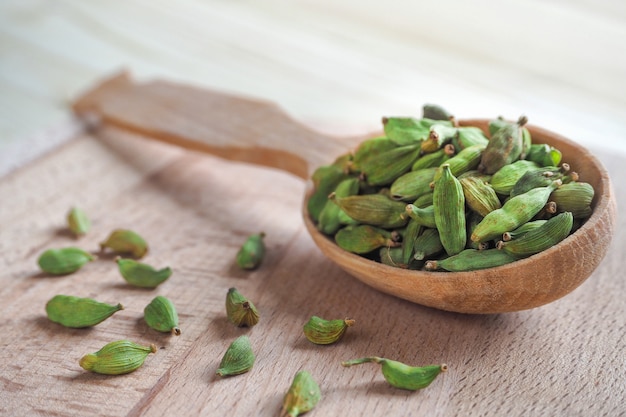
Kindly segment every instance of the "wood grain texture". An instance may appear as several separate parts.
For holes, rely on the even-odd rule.
[[[515,313],[481,316],[455,314],[427,308],[377,292],[354,279],[326,259],[314,245],[301,221],[300,206],[305,184],[289,174],[188,152],[109,129],[98,136],[82,135],[44,157],[0,179],[0,195],[7,196],[0,207],[0,266],[0,301],[5,319],[0,323],[0,414],[15,416],[51,415],[60,416],[278,415],[282,398],[297,370],[308,369],[321,386],[323,398],[311,415],[384,415],[545,416],[625,415],[626,319],[623,307],[626,291],[623,270],[624,219],[620,217],[615,240],[604,262],[584,284],[564,298],[541,308]],[[36,257],[47,248],[74,244],[92,250],[114,227],[133,227],[152,245],[146,262],[173,267],[174,275],[155,291],[130,289],[120,277],[111,258],[105,255],[76,274],[55,278],[42,276],[36,266]],[[139,370],[126,376],[108,377],[87,373],[78,366],[78,358],[110,341],[125,338],[162,347]],[[46,320],[44,303],[57,293],[96,297],[103,301],[123,303],[127,308],[90,330],[66,329]],[[376,365],[342,368],[339,361],[376,354],[416,365],[446,362],[450,369],[425,390],[413,393],[388,387]],[[157,293],[171,298],[179,310],[182,335],[176,338],[151,331],[141,320],[142,309]],[[358,320],[338,345],[314,346],[303,337],[302,326],[312,314],[328,318],[350,316]],[[258,361],[246,375],[219,379],[213,375],[229,343],[241,334],[249,334]],[[249,331],[235,328],[226,321],[224,306],[225,292],[233,285],[255,302],[261,313],[261,322]],[[234,266],[234,256],[246,235],[263,229],[267,234],[268,255],[260,269],[245,273]],[[64,214],[74,203],[82,206],[93,219],[93,231],[77,242],[64,231]],[[624,175],[624,155],[597,152],[614,179]],[[624,182],[615,182],[619,207],[626,204]]]

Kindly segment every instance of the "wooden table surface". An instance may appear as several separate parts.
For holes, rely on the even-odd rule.
[[[343,136],[377,130],[383,114],[415,114],[425,101],[444,103],[461,117],[529,114],[531,121],[585,144],[602,160],[613,179],[619,209],[626,205],[624,133],[624,57],[613,52],[624,42],[622,6],[607,2],[592,9],[582,0],[568,8],[559,2],[534,5],[572,38],[551,31],[543,20],[536,20],[532,36],[489,37],[483,28],[468,33],[469,53],[459,51],[465,43],[451,34],[433,45],[422,31],[437,30],[435,23],[418,30],[409,24],[419,7],[389,20],[374,3],[360,7],[320,2],[181,2],[178,10],[162,2],[112,2],[87,5],[82,2],[3,2],[0,9],[1,60],[0,224],[0,304],[5,318],[0,325],[0,416],[279,415],[281,401],[296,371],[306,368],[319,383],[323,398],[311,415],[555,416],[626,415],[626,282],[623,278],[626,221],[619,215],[616,236],[604,262],[583,285],[564,298],[540,308],[515,313],[481,316],[454,314],[420,306],[373,291],[326,260],[308,237],[300,216],[305,183],[288,174],[182,150],[109,128],[88,134],[72,121],[67,104],[81,89],[123,65],[142,77],[161,76],[276,102],[297,119],[318,130]],[[133,227],[151,243],[147,262],[174,268],[173,277],[156,290],[134,290],[125,285],[110,256],[102,256],[76,274],[57,278],[41,275],[35,261],[46,248],[74,245],[93,251],[114,227]],[[161,347],[139,370],[126,376],[108,377],[87,373],[78,366],[79,357],[121,337]],[[93,297],[127,307],[91,330],[69,330],[48,321],[43,307],[49,298],[61,293]],[[416,365],[446,362],[450,368],[423,391],[412,393],[387,386],[375,364],[343,369],[340,361],[374,354]],[[182,336],[161,335],[147,328],[142,319],[143,307],[157,294],[171,298],[179,308]],[[311,315],[357,319],[340,344],[322,347],[310,344],[302,335],[302,326]],[[240,334],[249,335],[258,360],[248,374],[222,379],[213,375],[227,346]],[[261,323],[246,331],[227,322],[223,305],[227,289],[234,286],[256,303],[261,313]],[[234,266],[234,256],[245,235],[266,230],[268,254],[260,269],[247,273]],[[93,220],[92,232],[78,241],[64,231],[64,215],[72,205],[81,205]],[[512,1],[475,17],[479,22],[513,9],[513,21],[528,19],[531,13],[522,2]],[[448,23],[462,22],[463,8],[451,17],[442,10],[455,2],[443,2],[432,10]],[[497,60],[491,48],[526,45],[527,63],[506,49]],[[573,55],[570,40],[580,46],[603,45]],[[556,48],[539,47],[549,39]]]

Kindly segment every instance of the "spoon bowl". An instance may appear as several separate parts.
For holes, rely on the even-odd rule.
[[[534,143],[551,144],[562,152],[563,160],[570,163],[583,181],[591,184],[596,192],[592,203],[593,213],[581,227],[556,246],[532,256],[500,267],[466,272],[438,272],[409,270],[388,266],[345,251],[336,245],[333,239],[321,233],[309,216],[306,203],[313,190],[309,181],[303,204],[303,221],[313,240],[325,256],[347,272],[374,289],[416,303],[444,310],[464,313],[487,314],[524,310],[547,304],[568,294],[589,278],[605,256],[613,235],[616,219],[616,204],[608,173],[599,160],[583,147],[557,134],[528,124]],[[134,82],[124,71],[106,80],[81,96],[72,106],[76,114],[96,125],[101,123],[137,133],[145,137],[230,159],[267,166],[286,171],[307,180],[318,166],[332,163],[335,158],[352,150],[363,140],[374,135],[350,138],[334,138],[309,130],[291,119],[278,107],[269,103],[160,80],[142,84]],[[483,119],[460,120],[460,125],[475,126],[487,131],[488,120]]]

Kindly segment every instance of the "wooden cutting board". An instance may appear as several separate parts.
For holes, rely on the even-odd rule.
[[[617,234],[605,261],[583,285],[563,299],[533,310],[498,315],[474,316],[438,311],[381,294],[355,280],[323,257],[307,234],[300,216],[305,182],[290,174],[184,150],[107,127],[92,133],[82,133],[54,151],[0,179],[0,283],[0,301],[4,318],[0,323],[0,416],[54,415],[59,416],[224,416],[279,415],[283,397],[297,370],[308,370],[321,387],[322,399],[310,416],[366,415],[487,416],[622,415],[626,413],[626,325],[624,268],[625,220],[619,217]],[[104,255],[78,272],[64,277],[49,277],[39,271],[35,260],[46,249],[73,245],[92,251],[114,228],[131,228],[145,237],[151,247],[145,263],[174,268],[173,276],[156,290],[131,289],[120,276],[112,256]],[[136,372],[122,376],[104,376],[86,372],[77,364],[80,357],[120,338],[144,344],[155,343],[160,349]],[[46,319],[44,305],[55,294],[72,294],[125,305],[125,309],[92,329],[66,329]],[[423,391],[411,392],[389,387],[376,364],[343,369],[340,361],[374,355],[418,365],[446,363],[450,368]],[[337,345],[315,346],[304,338],[301,328],[311,315],[333,318],[353,317],[357,322]],[[214,374],[228,345],[239,335],[248,334],[258,360],[248,374],[221,379]],[[151,331],[143,321],[142,310],[156,294],[169,297],[178,308],[182,336],[176,337]],[[226,291],[234,286],[255,303],[262,317],[253,329],[237,329],[226,320],[224,305]],[[233,258],[247,234],[265,231],[268,254],[259,270],[248,272],[237,269]],[[626,204],[626,188],[621,180],[626,174],[626,156],[597,149],[596,153],[613,178],[619,208]],[[65,214],[74,204],[83,208],[94,222],[90,233],[77,241],[65,230]]]

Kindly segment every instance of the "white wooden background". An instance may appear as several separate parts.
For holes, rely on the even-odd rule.
[[[87,1],[77,0],[1,0],[0,5],[0,175],[54,146],[49,131],[57,132],[58,141],[67,136],[68,101],[91,82],[124,66],[140,78],[159,76],[271,100],[299,120],[321,131],[340,134],[366,132],[380,128],[380,116],[393,114],[416,115],[425,101],[442,104],[461,117],[490,117],[502,114],[513,119],[523,112],[534,123],[559,132],[579,142],[626,149],[626,3],[619,0],[480,0],[469,2],[458,0],[418,1],[328,0],[177,0]],[[47,129],[45,143],[40,132]]]

